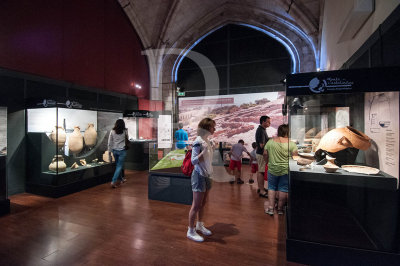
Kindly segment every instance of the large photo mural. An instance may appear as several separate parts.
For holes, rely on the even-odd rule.
[[[200,120],[205,117],[209,117],[215,120],[217,125],[216,130],[211,139],[216,143],[222,142],[231,145],[237,143],[239,139],[245,140],[245,145],[249,152],[252,150],[251,143],[255,141],[255,133],[258,126],[260,116],[265,115],[271,117],[271,126],[267,128],[267,132],[270,137],[276,135],[278,126],[286,121],[282,113],[282,105],[284,102],[284,92],[269,92],[267,93],[239,94],[235,95],[214,96],[192,97],[179,98],[179,122],[183,123],[185,129],[188,133],[190,142],[196,138],[196,132],[197,126]]]

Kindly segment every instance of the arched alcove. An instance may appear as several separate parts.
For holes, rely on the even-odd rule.
[[[298,67],[298,56],[293,53],[291,49],[267,32],[255,29],[246,25],[228,24],[213,31],[207,34],[195,42],[189,50],[182,56],[175,61],[174,78],[178,86],[185,90],[187,96],[216,95],[236,94],[282,90],[284,89],[280,81],[284,79],[285,75],[289,73],[295,72]],[[208,77],[202,72],[213,67],[218,72],[219,81],[219,85],[212,88],[206,88],[205,79]],[[209,63],[206,65],[199,66],[195,59],[194,52],[202,55],[209,59]]]

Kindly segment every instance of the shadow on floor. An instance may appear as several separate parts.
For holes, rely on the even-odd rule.
[[[227,244],[224,238],[232,236],[237,235],[239,234],[239,230],[234,226],[236,226],[235,224],[217,223],[207,228],[209,228],[213,233],[213,235],[204,239],[207,242],[215,242],[223,244]]]

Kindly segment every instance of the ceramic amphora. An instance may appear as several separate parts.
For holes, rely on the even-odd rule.
[[[75,125],[74,130],[69,137],[68,145],[70,153],[76,154],[80,152],[83,148],[83,137],[80,131],[80,127]]]
[[[90,148],[94,146],[96,144],[97,134],[96,129],[95,131],[94,125],[93,123],[89,123],[87,128],[84,133],[84,141],[86,146]]]
[[[63,147],[66,141],[66,133],[63,127],[59,126],[55,126],[55,130],[54,128],[50,135],[50,140],[51,138],[52,142],[56,144],[58,148],[59,148]]]

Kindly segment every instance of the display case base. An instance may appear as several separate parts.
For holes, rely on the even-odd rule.
[[[399,265],[400,258],[400,254],[375,251],[336,246],[318,243],[291,239],[286,239],[286,252],[288,261],[310,265],[323,265],[325,266],[332,265]]]
[[[176,203],[185,204],[189,205],[192,204],[193,197],[190,178],[182,174],[180,168],[171,168],[169,169],[164,169],[161,171],[156,170],[149,173],[148,186],[148,198],[152,200],[156,200]]]
[[[74,170],[56,174],[54,173],[46,172],[41,174],[41,182],[34,183],[32,182],[26,184],[26,192],[56,198],[80,191],[91,187],[111,181],[115,166],[111,164],[104,165],[80,170]]]
[[[0,203],[0,216],[10,213],[10,200],[8,199],[4,199],[6,200],[1,200]]]

